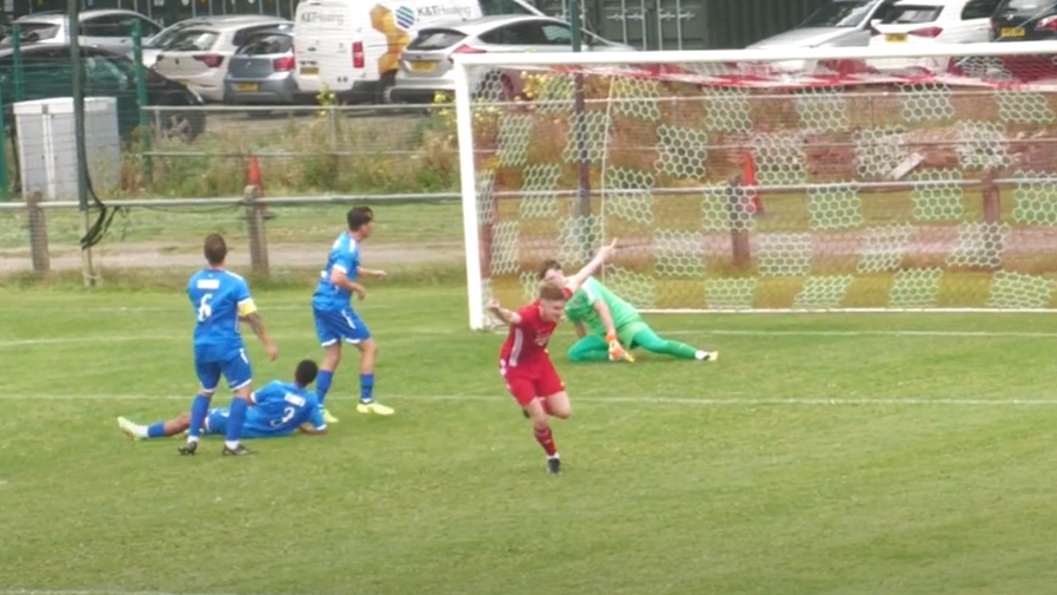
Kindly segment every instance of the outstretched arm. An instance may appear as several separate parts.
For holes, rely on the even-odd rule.
[[[387,274],[384,270],[379,270],[369,269],[362,267],[357,267],[357,271],[358,275],[362,276],[376,278],[374,279],[382,280],[386,278]]]
[[[616,249],[617,240],[614,238],[610,244],[601,248],[595,258],[574,275],[567,280],[569,291],[574,292],[592,275],[604,264]]]
[[[489,303],[489,310],[498,318],[508,325],[518,325],[521,321],[521,317],[515,312],[503,308],[498,300],[493,298]]]

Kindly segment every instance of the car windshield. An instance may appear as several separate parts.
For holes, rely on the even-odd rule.
[[[289,51],[293,44],[293,38],[288,35],[276,34],[259,34],[253,37],[244,45],[237,50],[237,53],[241,55],[260,55],[283,54]]]
[[[913,24],[934,22],[939,17],[943,7],[939,6],[912,6],[902,5],[894,8],[881,23],[886,24]]]
[[[829,3],[821,7],[801,24],[799,28],[820,27],[837,27],[846,28],[857,27],[864,23],[870,13],[875,0],[837,0]]]
[[[1054,7],[1055,3],[1051,1],[1049,2],[1042,0],[1008,0],[1005,4],[1005,9],[1012,10],[1019,12],[1025,12],[1040,11]]]
[[[421,31],[417,37],[408,44],[408,50],[438,50],[448,48],[465,39],[466,35],[458,31],[443,29],[427,29]]]
[[[27,43],[32,43],[44,40],[50,39],[56,36],[59,30],[59,25],[52,23],[30,22],[21,22],[17,23],[20,31],[20,42]],[[0,42],[0,46],[9,47],[13,41],[10,35]]]
[[[163,30],[156,35],[144,41],[143,48],[148,49],[164,49],[166,45],[170,44],[179,36],[180,32],[186,29],[191,24],[185,23],[180,23]]]

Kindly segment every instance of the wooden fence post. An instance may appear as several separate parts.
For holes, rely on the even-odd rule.
[[[42,276],[50,271],[50,261],[46,220],[45,211],[39,206],[43,199],[42,193],[38,191],[26,195],[32,264],[35,273]]]
[[[251,264],[252,270],[255,275],[264,279],[269,278],[269,264],[264,205],[257,202],[260,197],[260,188],[255,185],[247,185],[244,191],[244,198],[247,203],[246,210],[247,227],[249,236]]]
[[[732,245],[732,259],[734,267],[738,269],[748,268],[751,264],[751,254],[749,237],[750,221],[752,216],[751,201],[741,176],[735,176],[730,181],[727,189],[728,205],[728,213]]]

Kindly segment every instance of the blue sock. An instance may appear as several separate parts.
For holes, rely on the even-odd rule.
[[[333,371],[321,370],[318,375],[316,382],[316,391],[320,405],[324,404],[326,396],[331,386],[333,377]]]
[[[226,441],[231,442],[237,442],[239,440],[246,416],[248,405],[246,399],[236,398],[231,403],[226,435]]]
[[[360,398],[361,402],[369,402],[373,400],[374,374],[360,374]]]
[[[195,438],[199,437],[200,431],[208,414],[210,403],[210,397],[200,394],[193,399],[191,411],[191,418],[189,431],[189,435]]]
[[[164,422],[159,422],[149,426],[147,430],[147,437],[152,438],[165,437]]]

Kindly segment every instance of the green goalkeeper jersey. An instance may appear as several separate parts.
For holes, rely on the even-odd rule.
[[[608,306],[615,328],[619,333],[623,327],[641,321],[641,317],[636,309],[593,278],[588,278],[567,303],[564,311],[570,321],[584,323],[592,334],[605,335],[607,331],[593,306],[598,300],[602,300]]]

